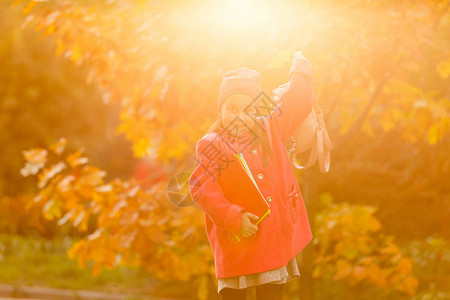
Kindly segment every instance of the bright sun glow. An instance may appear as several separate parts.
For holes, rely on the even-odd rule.
[[[200,26],[207,26],[211,29],[215,29],[223,33],[227,32],[233,35],[237,33],[250,32],[254,30],[258,30],[267,25],[271,18],[270,11],[264,1],[244,0],[221,0],[217,1],[211,1],[203,3],[201,6],[194,9],[197,17],[192,21],[199,24]]]
[[[233,29],[243,29],[249,26],[257,26],[269,19],[269,14],[266,6],[263,1],[245,0],[228,0],[220,8],[220,19],[217,21],[222,22],[222,26],[230,26],[235,28]]]

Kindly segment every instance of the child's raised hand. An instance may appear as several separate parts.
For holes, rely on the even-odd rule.
[[[303,54],[301,50],[298,51],[294,53],[294,58],[295,60],[306,59]]]
[[[246,238],[252,236],[258,230],[258,226],[252,223],[251,220],[257,220],[259,217],[249,212],[244,211],[242,214],[242,220],[240,230],[241,237],[242,236]]]
[[[313,76],[313,72],[312,65],[310,61],[304,57],[303,53],[299,50],[299,51],[295,52],[294,55],[292,62],[291,69],[290,67],[289,77],[294,73],[302,73],[310,77],[311,79]]]

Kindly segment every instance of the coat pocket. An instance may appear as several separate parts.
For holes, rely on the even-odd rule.
[[[292,223],[295,223],[297,221],[298,215],[298,209],[297,205],[300,198],[299,192],[295,186],[294,183],[291,187],[290,191],[287,196],[287,199],[289,211],[291,217]]]

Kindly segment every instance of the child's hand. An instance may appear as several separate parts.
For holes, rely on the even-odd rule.
[[[258,230],[258,226],[252,223],[251,220],[257,220],[259,217],[249,212],[244,211],[242,214],[242,220],[240,230],[240,235],[246,238],[252,236]]]
[[[300,50],[294,53],[294,60],[306,59],[303,54],[301,50]]]
[[[313,71],[311,62],[307,59],[303,55],[302,51],[298,51],[294,53],[294,57],[293,58],[292,63],[289,74],[289,78],[293,73],[302,73],[310,77],[311,79],[313,76]]]

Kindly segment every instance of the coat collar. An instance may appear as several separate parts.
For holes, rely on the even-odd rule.
[[[221,126],[219,127],[218,128],[217,133],[219,134],[228,141],[232,143],[237,142],[242,142],[246,140],[249,140],[250,136],[248,132],[246,131],[236,136],[236,135],[231,134],[225,129]]]
[[[252,141],[251,138],[250,134],[246,131],[237,136],[233,135],[226,131],[223,127],[219,127],[217,131],[219,135],[223,140],[229,149],[234,153],[241,153],[249,150],[250,145]]]

